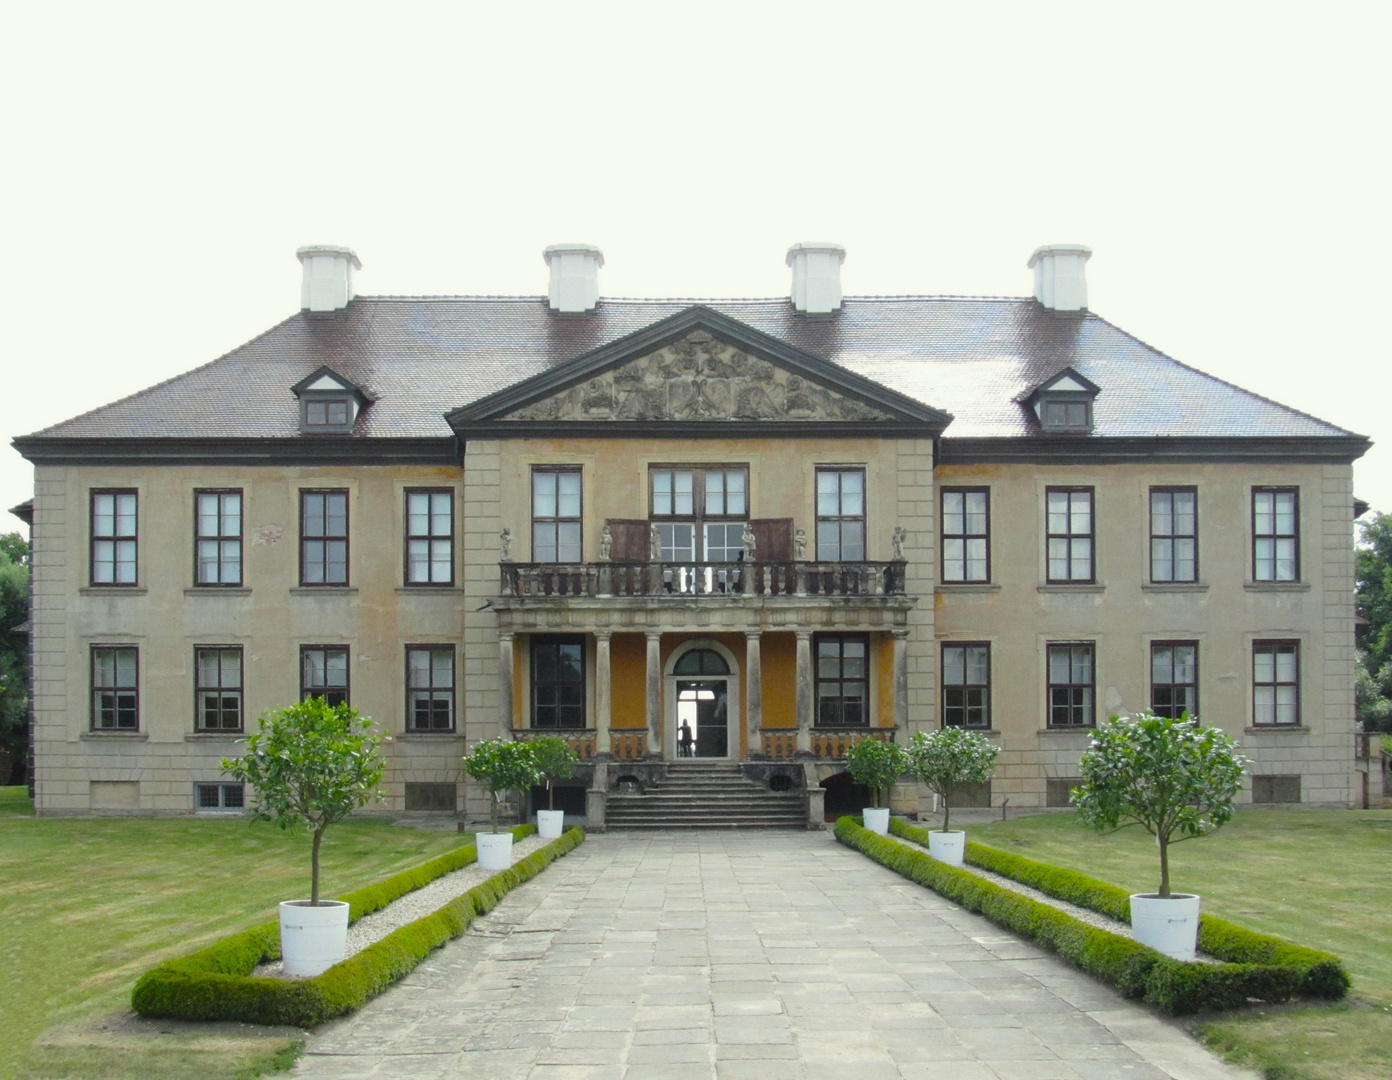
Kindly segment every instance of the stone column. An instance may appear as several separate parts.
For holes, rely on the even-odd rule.
[[[815,688],[811,644],[812,631],[808,630],[796,630],[796,692],[797,748],[799,752],[811,753],[811,729],[813,721],[814,697]]]
[[[514,692],[514,634],[507,631],[499,631],[499,734],[510,735],[515,723]]]
[[[760,730],[762,722],[761,663],[760,640],[760,630],[745,631],[746,641],[746,714],[747,740],[746,757],[762,750]]]
[[[595,631],[596,652],[595,673],[595,703],[596,753],[610,754],[611,694],[611,631]]]
[[[894,629],[892,633],[893,639],[893,720],[903,739],[908,740],[908,648],[910,632],[908,629]]]
[[[660,643],[661,631],[646,631],[646,697],[647,753],[661,755],[662,681]]]

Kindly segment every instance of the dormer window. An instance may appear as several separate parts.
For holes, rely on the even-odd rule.
[[[361,388],[328,367],[322,367],[291,389],[300,400],[300,429],[303,434],[351,433],[360,412],[372,400]]]
[[[316,400],[308,399],[304,401],[305,419],[305,426],[311,428],[336,427],[341,428],[350,427],[353,419],[353,403],[347,399]]]
[[[1045,430],[1060,430],[1087,431],[1092,429],[1091,410],[1091,402],[1087,400],[1069,400],[1060,398],[1041,400],[1039,414],[1041,425]]]
[[[1093,429],[1093,401],[1100,391],[1099,387],[1070,367],[1043,382],[1017,400],[1032,412],[1041,429],[1046,432],[1073,433],[1090,433]]]

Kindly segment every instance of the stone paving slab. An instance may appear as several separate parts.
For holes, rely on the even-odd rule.
[[[312,1037],[295,1073],[303,1080],[444,1080],[647,1080],[799,1080],[830,1075],[857,1080],[1254,1080],[1256,1075],[1222,1064],[1182,1031],[1039,949],[838,844],[829,833],[705,831],[597,835],[508,896],[462,938],[428,957],[412,975],[353,1015],[324,1026]]]

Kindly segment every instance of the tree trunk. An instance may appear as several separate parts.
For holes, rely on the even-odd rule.
[[[316,829],[313,835],[312,846],[312,872],[311,905],[318,906],[319,902],[320,874],[320,846],[323,833],[322,829]]]
[[[950,812],[948,799],[946,795],[942,793],[941,797],[944,816],[942,831],[945,833],[949,831]]]
[[[498,832],[499,820],[499,800],[501,792],[497,791],[490,792],[490,822],[491,832],[495,834]]]
[[[1166,898],[1171,896],[1168,860],[1168,839],[1157,833],[1157,841],[1159,849],[1159,853],[1161,876],[1159,892],[1159,897]]]
[[[554,811],[554,798],[552,781],[548,779],[547,784],[548,806],[548,811]]]

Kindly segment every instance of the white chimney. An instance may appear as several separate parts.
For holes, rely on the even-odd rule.
[[[550,269],[549,302],[551,310],[563,313],[581,313],[593,310],[599,302],[598,271],[604,264],[602,252],[596,247],[583,244],[559,244],[546,247],[542,255]]]
[[[303,267],[301,308],[316,312],[332,311],[344,308],[354,298],[353,271],[361,268],[360,260],[350,248],[327,245],[313,245],[299,248],[296,253]]]
[[[1027,266],[1034,270],[1034,297],[1046,308],[1058,311],[1079,311],[1087,308],[1087,295],[1085,265],[1092,253],[1088,246],[1061,244],[1043,246],[1034,251]]]
[[[792,280],[791,297],[796,311],[812,314],[830,314],[840,309],[842,302],[840,267],[845,257],[845,249],[839,245],[826,243],[799,243],[792,246],[787,253],[786,264],[792,268]]]

